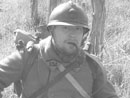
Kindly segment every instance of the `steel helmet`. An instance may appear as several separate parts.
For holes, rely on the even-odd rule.
[[[48,26],[58,25],[73,26],[79,26],[83,27],[87,29],[87,31],[89,31],[88,24],[88,18],[86,14],[84,13],[83,9],[71,1],[61,4],[55,8],[54,9],[50,15],[48,23],[48,25],[46,26],[50,27]]]

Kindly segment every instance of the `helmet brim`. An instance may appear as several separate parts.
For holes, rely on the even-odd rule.
[[[89,30],[89,27],[86,25],[77,23],[73,23],[69,22],[70,23],[62,22],[50,22],[47,26],[47,27],[54,26],[59,26],[57,25],[66,26],[76,26],[83,27]]]
[[[89,28],[87,25],[76,23],[72,23],[60,22],[50,22],[47,26],[47,27],[49,31],[49,27],[54,26],[77,26],[82,27],[86,30],[84,30],[84,34],[88,32],[89,32],[90,29]]]

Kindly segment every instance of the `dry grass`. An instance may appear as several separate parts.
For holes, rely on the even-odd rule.
[[[115,88],[117,93],[118,94],[120,98],[130,98],[130,65],[129,67],[130,61],[130,49],[129,45],[130,39],[130,1],[128,0],[106,0],[107,16],[105,30],[105,41],[104,47],[105,47],[103,52],[104,54],[103,63],[104,67],[107,71],[107,75],[109,80],[111,81]],[[17,28],[23,29],[27,31],[32,31],[33,28],[30,19],[30,15],[29,0],[2,0],[4,1],[0,3],[0,9],[2,9],[0,13],[0,59],[1,59],[8,55],[13,51],[15,50],[15,48],[13,44],[13,36],[12,38],[13,31]],[[45,17],[46,10],[43,11],[44,8],[45,10],[45,6],[39,5],[39,14],[40,16],[44,21]],[[9,98],[9,96],[13,94],[12,90],[12,86],[5,90],[4,94],[4,98]],[[42,0],[40,1],[43,2]]]

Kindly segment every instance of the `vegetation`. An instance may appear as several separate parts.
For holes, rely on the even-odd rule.
[[[108,78],[114,86],[118,95],[119,95],[119,98],[130,98],[130,65],[129,67],[130,61],[130,11],[130,0],[106,0],[106,20],[105,25],[104,40],[103,57],[103,65],[106,70],[107,70],[107,74]],[[29,4],[30,4],[29,0],[1,0],[0,3],[0,59],[1,59],[8,55],[13,51],[15,50],[13,43],[13,30],[17,29],[18,28],[26,30],[26,31],[34,33],[33,25],[32,25],[30,17],[30,8]],[[39,4],[39,15],[41,22],[42,20],[41,24],[45,23],[45,19],[47,11],[46,6],[46,0],[38,0],[42,3]],[[10,87],[4,91],[4,98],[8,98],[9,96],[13,94],[12,89],[14,88]],[[88,6],[89,17],[91,20],[91,11],[90,0],[87,0]]]

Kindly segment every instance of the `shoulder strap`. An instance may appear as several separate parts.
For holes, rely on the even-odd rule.
[[[66,69],[58,74],[54,79],[47,83],[47,85],[43,86],[40,88],[29,97],[27,98],[38,98],[36,97],[42,94],[44,95],[42,96],[46,95],[47,92],[49,88],[50,88],[60,81],[63,77],[64,79],[64,76],[74,68],[78,66],[78,63],[76,62],[72,62],[74,63],[70,63]]]
[[[68,72],[65,76],[67,79],[79,93],[85,98],[90,98],[90,97],[83,87],[77,82],[79,81],[75,81],[77,80]],[[61,72],[65,70],[64,66],[62,64],[61,63],[58,67]]]
[[[30,70],[33,66],[35,61],[38,59],[39,49],[39,44],[35,44],[33,45],[29,47],[30,46],[26,47],[29,49],[27,49],[28,57],[26,60],[26,65],[24,65],[24,68],[22,76],[23,80],[25,80],[27,76],[30,71]]]

